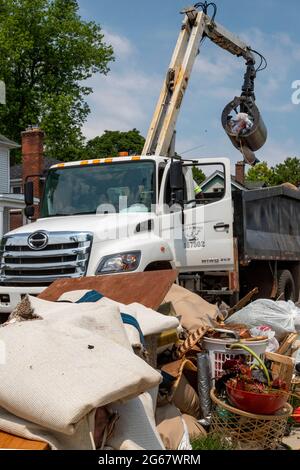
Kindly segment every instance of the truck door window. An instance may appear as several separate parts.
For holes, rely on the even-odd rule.
[[[196,205],[205,204],[205,205],[213,203],[222,199],[225,194],[225,167],[221,164],[191,164],[193,165],[186,165],[187,173],[190,169],[189,173],[191,193],[189,195],[190,201],[194,200]]]

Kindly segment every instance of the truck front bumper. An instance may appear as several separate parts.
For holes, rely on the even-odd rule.
[[[24,287],[0,286],[0,314],[9,314],[16,306],[22,299],[26,294],[37,296],[39,294],[46,288],[45,286],[39,287]]]

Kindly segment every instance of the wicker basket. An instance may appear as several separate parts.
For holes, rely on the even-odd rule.
[[[220,435],[234,445],[237,449],[248,450],[273,450],[277,448],[281,442],[284,435],[288,419],[292,412],[292,407],[287,403],[276,415],[258,415],[245,412],[232,407],[217,397],[215,390],[211,390],[211,397],[213,404],[213,408],[210,433]]]

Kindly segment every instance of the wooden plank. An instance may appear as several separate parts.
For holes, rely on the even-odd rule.
[[[0,449],[7,449],[30,450],[49,450],[49,445],[46,443],[37,441],[33,441],[14,436],[3,432],[0,432]]]
[[[288,354],[292,348],[292,347],[294,343],[298,338],[298,334],[296,333],[292,333],[288,334],[282,343],[277,351],[278,354]]]
[[[266,359],[272,361],[272,366],[271,370],[272,370],[273,377],[277,378],[277,377],[285,381],[287,385],[289,390],[291,386],[294,369],[295,362],[293,358],[275,353],[267,352],[265,355]]]
[[[70,279],[58,280],[53,283],[39,295],[39,298],[50,301],[55,301],[65,292],[77,290],[95,290],[112,299],[118,302],[126,304],[137,302],[155,310],[160,306],[178,275],[176,270],[164,270],[160,271],[152,271],[148,272],[127,274],[86,277],[78,279]]]
[[[273,361],[278,363],[287,365],[292,366],[294,365],[294,360],[291,358],[287,356],[281,355],[277,353],[266,352],[265,355],[266,359]]]
[[[235,313],[243,308],[252,300],[253,296],[257,294],[259,291],[260,290],[256,287],[239,301],[235,306],[230,309],[229,308],[228,315],[227,319],[228,318]]]

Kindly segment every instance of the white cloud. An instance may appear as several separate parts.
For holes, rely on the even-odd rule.
[[[275,139],[271,137],[267,140],[265,145],[257,154],[258,158],[262,161],[267,161],[271,167],[272,166],[284,161],[287,157],[291,156],[295,156],[299,155],[298,146],[294,140],[289,138],[287,139]]]
[[[235,58],[229,55],[222,56],[222,57],[215,54],[211,52],[206,56],[205,49],[205,42],[203,46],[204,49],[197,60],[194,67],[193,74],[197,74],[206,80],[211,82],[218,83],[222,83],[241,69],[241,65],[239,61]]]
[[[293,40],[293,39],[288,32],[265,33],[257,28],[251,28],[249,31],[245,32],[241,35],[254,49],[259,51],[267,58],[268,66],[267,72],[259,75],[264,76],[269,76],[268,72],[271,73],[274,80],[279,82],[285,79],[290,71],[296,64],[296,62],[300,60],[300,56],[299,52],[300,44]]]
[[[179,152],[199,147],[184,156],[188,157],[204,155],[211,156],[228,156],[234,164],[242,156],[232,145],[223,130],[220,120],[222,109],[232,98],[240,92],[245,68],[243,59],[234,57],[219,48],[211,46],[206,41],[195,64],[190,83],[178,124],[178,133],[177,148]],[[107,30],[105,34],[106,41],[114,46],[117,61],[112,64],[111,71],[107,76],[95,76],[87,83],[95,90],[88,100],[92,111],[83,130],[85,136],[89,139],[101,134],[106,130],[129,130],[136,126],[144,135],[147,131],[164,78],[165,68],[147,73],[143,71],[143,59],[139,54],[138,48],[126,37]],[[257,29],[252,29],[242,35],[252,47],[262,52],[267,57],[269,64],[268,70],[257,75],[256,86],[257,103],[263,115],[268,112],[281,113],[283,121],[296,108],[291,103],[290,97],[292,92],[289,77],[297,59],[297,53],[294,42],[288,33],[267,34]],[[267,160],[272,166],[290,155],[296,155],[298,149],[296,141],[284,139],[286,130],[283,130],[283,137],[274,134],[268,122],[269,134],[267,144],[256,154],[260,160]]]
[[[121,72],[112,72],[106,77],[98,77],[93,79],[91,85],[94,89],[94,93],[89,100],[92,112],[84,128],[84,135],[89,139],[101,134],[106,130],[128,130],[134,127],[140,128],[145,127],[145,121],[149,118],[146,113],[149,107],[149,101],[152,95],[151,90],[153,83],[146,75],[123,71]]]
[[[276,113],[291,113],[296,111],[296,106],[291,102],[286,102],[288,103],[281,104],[275,105],[277,104],[272,105],[272,104],[266,106],[265,109],[268,111]]]
[[[106,43],[112,45],[114,50],[114,53],[116,60],[124,60],[131,56],[135,53],[135,47],[132,43],[127,37],[113,33],[105,29],[103,29],[103,31]]]
[[[111,43],[115,49],[116,62],[112,64],[111,70],[107,76],[95,76],[88,81],[88,86],[92,87],[94,91],[92,95],[89,96],[88,101],[91,109],[91,113],[83,128],[83,132],[86,138],[90,139],[102,134],[106,130],[117,130],[126,131],[135,127],[145,133],[149,124],[151,114],[154,109],[155,100],[158,95],[162,80],[154,74],[150,75],[143,72],[139,66],[135,48],[128,38],[106,31],[105,35],[106,41]]]

